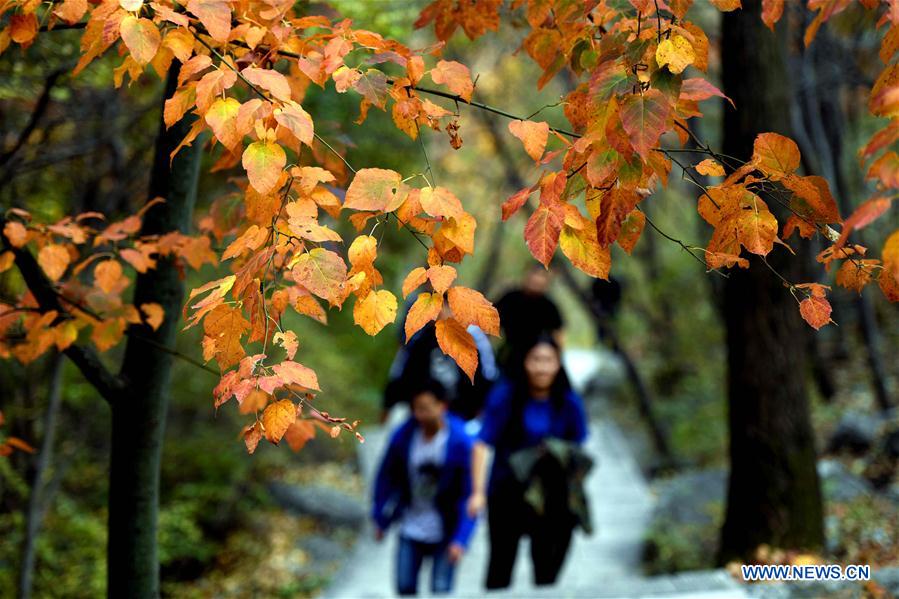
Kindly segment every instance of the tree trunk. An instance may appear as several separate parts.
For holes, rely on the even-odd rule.
[[[31,594],[36,542],[49,496],[46,490],[44,476],[52,462],[57,421],[60,403],[63,356],[59,354],[53,354],[50,367],[47,405],[44,417],[41,445],[35,460],[29,499],[26,515],[25,532],[21,565],[19,575],[19,599],[29,599]]]
[[[728,386],[731,465],[725,521],[722,529],[719,562],[748,558],[761,543],[784,548],[817,548],[823,544],[822,508],[806,385],[805,339],[796,302],[777,276],[761,261],[753,258],[749,270],[733,269],[724,286],[723,307],[728,349]],[[766,130],[789,134],[789,89],[779,41],[760,21],[760,0],[745,0],[742,9],[722,16],[722,70],[724,93],[734,100],[738,110],[725,109],[723,153],[748,160],[756,134]],[[779,248],[769,256],[769,264],[788,279],[794,280],[802,261]],[[777,205],[772,201],[769,206],[782,222]]]
[[[172,362],[172,356],[155,348],[140,338],[168,347],[173,344],[183,299],[183,285],[177,268],[170,258],[159,258],[156,269],[137,276],[133,303],[137,306],[152,302],[160,304],[165,312],[164,322],[155,332],[145,325],[132,325],[119,377],[127,384],[124,393],[112,403],[112,434],[109,493],[108,596],[136,598],[159,596],[159,567],[157,553],[157,523],[160,463]],[[145,215],[141,234],[148,235],[177,231],[186,232],[190,224],[196,193],[201,143],[197,142],[181,151],[170,164],[170,154],[190,128],[190,122],[184,120],[167,130],[160,120],[148,197],[162,196],[167,202],[151,207]],[[168,73],[165,98],[175,90],[177,69],[174,64]]]

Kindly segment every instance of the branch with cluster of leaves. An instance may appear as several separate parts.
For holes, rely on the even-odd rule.
[[[500,27],[502,0],[437,0],[425,8],[415,26],[434,24],[440,43],[417,50],[342,20],[297,14],[292,2],[241,3],[234,0],[100,0],[65,0],[55,5],[13,0],[0,7],[0,52],[13,42],[24,48],[57,27],[83,29],[77,73],[114,47],[122,58],[113,83],[178,68],[178,88],[165,104],[163,117],[167,127],[193,114],[193,126],[174,153],[210,132],[216,171],[241,167],[246,174],[237,193],[216,200],[201,223],[202,237],[135,241],[132,249],[144,259],[173,254],[226,264],[232,273],[192,290],[185,310],[188,327],[203,326],[203,359],[217,362],[222,375],[213,393],[216,408],[235,398],[241,412],[255,416],[243,431],[249,452],[263,439],[301,447],[315,430],[303,410],[336,433],[356,426],[313,409],[308,400],[320,391],[317,374],[296,360],[301,339],[281,323],[287,310],[326,323],[325,303],[337,309],[352,299],[355,323],[372,336],[397,318],[397,297],[383,286],[374,228],[391,218],[427,248],[427,260],[405,276],[404,297],[424,286],[405,319],[406,339],[433,320],[439,346],[473,378],[478,352],[467,328],[474,324],[493,336],[499,333],[498,313],[480,292],[456,284],[456,264],[474,251],[475,219],[452,190],[436,185],[429,160],[427,175],[353,166],[318,130],[303,104],[310,85],[360,96],[359,125],[373,108],[390,112],[396,127],[415,141],[428,129],[445,131],[453,148],[460,147],[458,106],[466,105],[511,119],[508,129],[542,171],[537,181],[508,198],[501,207],[504,221],[536,196],[525,230],[526,247],[547,267],[558,249],[585,274],[607,279],[615,242],[630,254],[647,221],[639,205],[667,183],[673,164],[723,181],[703,188],[696,209],[714,231],[705,249],[683,245],[711,270],[748,266],[748,256],[765,257],[797,231],[806,238],[821,233],[832,243],[818,258],[827,265],[843,259],[836,282],[857,290],[876,277],[889,299],[899,299],[899,236],[890,237],[880,261],[864,258],[865,248],[848,243],[848,236],[883,213],[891,199],[876,197],[843,222],[824,179],[798,175],[799,153],[793,141],[770,132],[759,136],[748,162],[721,155],[699,142],[700,151],[709,157],[693,166],[676,158],[692,139],[688,119],[701,117],[700,102],[725,95],[701,75],[708,69],[709,41],[702,28],[687,19],[692,0],[568,1],[512,2],[530,28],[521,47],[542,69],[538,89],[566,68],[578,84],[561,102],[570,127],[558,127],[474,101],[475,83],[467,66],[439,58],[443,43],[460,27],[472,40]],[[74,305],[65,319],[49,304],[28,305],[28,297],[4,307],[3,324],[52,331],[0,349],[27,362],[55,343],[77,337],[79,319],[93,328],[94,345],[101,351],[117,341],[125,324],[141,317],[137,308],[103,303],[120,295],[124,250],[116,248],[94,266],[94,289],[81,295],[76,277],[67,282],[75,299],[104,315],[100,320]],[[39,265],[51,281],[59,281],[71,263],[82,269],[94,258],[77,256],[80,245],[68,234],[83,227],[77,219],[41,229],[21,214],[12,214],[5,237],[14,248],[13,258],[0,257],[7,268],[33,246]],[[785,281],[798,300],[801,314],[814,327],[831,321],[825,285]],[[872,91],[872,112],[894,118],[894,66],[889,66]],[[899,187],[899,157],[889,151],[872,165],[868,175],[884,188]],[[899,139],[899,121],[893,120],[862,152],[866,159]],[[851,2],[809,3],[819,13],[806,34],[809,42],[820,25]],[[782,13],[783,1],[764,1],[763,20],[772,27]],[[899,37],[893,24],[884,41],[883,60],[891,61]],[[784,223],[778,223],[766,201],[782,203],[793,213]],[[333,224],[346,217],[358,234],[344,241]],[[710,0],[720,11],[739,9],[740,0]],[[878,0],[860,0],[870,10],[883,10]],[[428,98],[452,101],[453,110]],[[213,253],[210,238],[225,250]],[[897,17],[884,11],[881,24]]]

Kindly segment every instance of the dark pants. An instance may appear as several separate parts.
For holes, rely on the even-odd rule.
[[[486,584],[488,590],[509,587],[521,537],[527,534],[530,538],[534,580],[536,585],[553,585],[564,562],[571,540],[573,528],[570,518],[557,516],[558,511],[539,516],[524,500],[522,488],[506,488],[492,493],[488,498],[488,516],[490,547],[490,554]]]
[[[396,566],[396,575],[397,591],[399,595],[417,595],[418,575],[425,557],[430,557],[432,561],[431,590],[432,594],[450,593],[452,590],[455,565],[449,561],[446,544],[436,544],[424,543],[409,539],[401,535],[399,539]]]

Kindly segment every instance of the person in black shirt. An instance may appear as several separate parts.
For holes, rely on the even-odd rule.
[[[537,264],[527,272],[520,288],[509,291],[496,302],[495,306],[499,313],[503,333],[504,343],[499,353],[500,364],[508,365],[523,348],[530,345],[533,340],[542,334],[547,333],[551,335],[560,343],[563,321],[557,306],[547,295],[551,279],[550,272]]]

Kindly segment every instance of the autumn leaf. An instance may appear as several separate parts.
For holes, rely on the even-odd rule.
[[[286,155],[281,146],[276,143],[265,141],[258,141],[248,145],[242,156],[242,164],[246,171],[250,182],[254,189],[261,194],[267,194],[277,188],[282,170],[286,164]]]
[[[640,237],[645,226],[646,217],[642,211],[635,209],[628,215],[622,223],[620,232],[617,241],[620,247],[629,255],[632,253],[633,249]]]
[[[437,64],[430,72],[431,77],[434,83],[446,85],[450,92],[459,95],[464,101],[470,101],[474,87],[468,67],[457,62],[440,60]]]
[[[643,160],[649,160],[650,154],[657,145],[660,137],[665,128],[670,109],[670,105],[667,99],[659,90],[653,88],[641,93],[631,94],[622,102],[620,113],[622,127],[629,137],[630,143]]]
[[[241,71],[241,75],[249,82],[269,92],[274,98],[283,102],[289,102],[291,99],[291,93],[290,86],[286,77],[282,74],[274,70],[250,66],[245,68]]]
[[[575,267],[591,276],[608,280],[611,263],[611,259],[609,247],[601,247],[597,241],[596,228],[589,226],[579,230],[566,225],[562,230],[560,237],[560,246],[563,253]]]
[[[448,289],[447,298],[454,318],[463,326],[476,325],[486,334],[494,336],[500,336],[500,320],[499,313],[489,300],[476,290],[459,286]]]
[[[283,385],[296,385],[314,391],[320,391],[316,373],[311,369],[299,363],[289,360],[279,363],[273,367],[273,371]]]
[[[443,295],[440,293],[434,293],[422,292],[418,296],[406,315],[404,330],[406,342],[426,324],[431,321],[437,318],[443,306]]]
[[[454,267],[447,265],[436,265],[431,267],[427,271],[427,277],[434,291],[440,294],[444,293],[450,286],[457,276],[457,272]]]
[[[285,399],[273,403],[267,406],[262,415],[261,420],[264,430],[266,439],[273,444],[278,444],[288,429],[296,421],[296,405],[290,400]]]
[[[752,163],[761,171],[774,180],[778,180],[794,172],[799,166],[801,158],[798,147],[793,140],[775,133],[762,133],[757,136],[754,142],[753,149]]]
[[[230,0],[188,0],[187,5],[187,10],[197,17],[213,39],[218,42],[227,42],[231,31],[231,12]]]
[[[419,200],[424,211],[431,216],[442,218],[453,218],[461,216],[464,212],[460,201],[451,191],[442,187],[431,188],[427,187],[420,191]]]
[[[341,296],[342,287],[347,278],[347,267],[342,258],[334,252],[323,248],[315,248],[300,256],[292,270],[293,279],[315,295],[335,305]]]
[[[315,437],[316,432],[316,428],[314,424],[308,420],[298,419],[289,426],[284,436],[288,444],[292,451],[297,452],[301,450],[307,442]]]
[[[426,281],[428,280],[428,273],[426,269],[422,267],[417,267],[408,274],[404,280],[402,287],[403,298],[407,298],[409,294],[420,286]]]
[[[157,303],[145,303],[140,306],[141,311],[144,315],[146,323],[155,331],[159,328],[164,320],[165,312],[161,305]]]
[[[15,248],[21,248],[28,242],[28,229],[21,223],[10,220],[4,225],[3,232],[4,235],[8,240],[11,246]]]
[[[619,187],[614,187],[603,195],[600,201],[600,213],[596,220],[597,240],[600,247],[606,248],[617,239],[620,234],[623,221],[634,209],[640,198],[635,191]]]
[[[109,294],[120,289],[119,284],[123,276],[122,268],[119,262],[115,260],[103,260],[97,264],[94,270],[94,278],[96,286],[104,292]]]
[[[831,315],[832,309],[830,304],[826,298],[817,296],[812,296],[805,299],[800,302],[800,313],[803,319],[811,326],[817,330],[831,321]]]
[[[508,127],[513,136],[521,140],[528,155],[534,160],[538,162],[543,155],[548,140],[549,126],[547,122],[536,122],[528,121],[514,120],[509,123]]]
[[[784,0],[762,0],[762,21],[774,32],[774,26],[780,19],[782,15],[784,7]]]
[[[659,43],[656,52],[656,60],[659,67],[667,67],[670,72],[676,74],[682,73],[685,68],[694,62],[695,58],[695,53],[693,47],[689,41],[681,35],[674,34]]]
[[[137,18],[129,14],[121,21],[120,30],[122,39],[135,61],[142,66],[150,62],[155,56],[161,43],[161,37],[159,31],[153,22],[145,18]]]
[[[58,281],[65,272],[71,260],[70,255],[65,246],[57,244],[49,244],[40,249],[38,253],[38,263],[51,281]]]
[[[244,136],[237,130],[237,116],[242,104],[234,98],[229,97],[215,100],[204,115],[205,122],[209,125],[216,138],[229,150],[234,151]]]
[[[259,422],[256,422],[245,429],[243,434],[245,445],[249,454],[253,454],[257,448],[258,444],[262,437],[262,434]]]
[[[274,334],[273,339],[274,343],[281,345],[285,349],[287,358],[289,360],[293,360],[298,349],[299,343],[296,335],[292,330],[282,331],[284,332],[279,331]]]
[[[864,287],[871,281],[874,270],[880,262],[879,260],[868,259],[850,260],[846,259],[842,264],[836,275],[836,284],[847,289],[853,290],[860,294]]]
[[[543,203],[534,212],[529,219],[525,227],[525,239],[530,252],[536,259],[547,267],[551,261],[557,246],[562,227],[563,218],[559,206]]]
[[[377,334],[388,324],[394,322],[397,311],[397,299],[389,290],[372,290],[364,298],[356,300],[353,313],[355,322],[367,333],[372,336]]]
[[[757,255],[767,255],[772,249],[777,235],[778,225],[775,217],[766,207],[762,206],[755,209],[741,210],[736,220],[737,232],[737,238],[746,250]]]
[[[246,354],[240,339],[250,328],[250,324],[244,317],[240,309],[223,304],[218,306],[207,315],[204,321],[204,332],[215,341],[213,355],[222,370],[240,361]]]
[[[351,209],[369,211],[383,211],[393,199],[396,188],[400,185],[401,179],[400,174],[392,170],[375,168],[366,168],[358,171],[355,175],[352,182],[347,190],[345,199],[344,206]]]
[[[468,376],[473,385],[478,363],[478,354],[476,345],[473,338],[463,325],[453,318],[449,318],[436,321],[436,336],[439,347],[445,354],[449,355]]]
[[[275,120],[282,126],[289,130],[299,141],[311,147],[313,142],[314,134],[314,127],[313,122],[309,114],[296,102],[288,101],[274,111]]]
[[[707,176],[721,177],[725,175],[725,171],[722,165],[715,160],[710,158],[703,160],[695,166],[695,169],[699,174]]]

